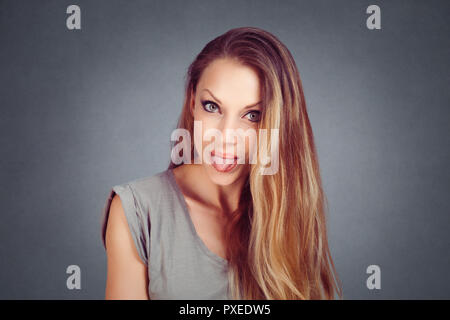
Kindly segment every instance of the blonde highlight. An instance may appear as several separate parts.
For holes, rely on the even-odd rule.
[[[264,109],[260,129],[278,129],[280,133],[277,142],[269,139],[259,143],[258,150],[271,150],[275,143],[279,148],[279,168],[275,174],[261,175],[262,163],[251,165],[250,172],[242,192],[238,209],[229,215],[226,230],[227,258],[229,262],[228,277],[230,294],[233,299],[334,299],[336,294],[342,299],[342,288],[329,250],[326,224],[327,200],[323,191],[317,154],[312,130],[308,116],[300,77],[296,64],[289,51],[273,34],[258,28],[244,27],[232,29],[209,42],[192,63],[189,68],[186,81],[184,105],[177,127],[187,129],[193,136],[193,118],[190,112],[190,104],[203,70],[215,59],[224,58],[234,59],[247,66],[254,68],[260,76]],[[178,166],[170,162],[169,169]]]

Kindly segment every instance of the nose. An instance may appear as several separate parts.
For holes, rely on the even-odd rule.
[[[236,121],[230,117],[224,116],[220,121],[217,128],[221,133],[222,137],[222,142],[224,145],[224,151],[227,146],[234,147],[236,144],[236,140],[235,136],[237,133],[236,129],[238,129],[238,125]]]
[[[221,135],[221,141],[216,141],[216,150],[230,156],[244,157],[246,146],[246,142],[240,131],[244,129],[240,127],[239,121],[234,118],[224,116],[217,125],[216,129],[220,131]]]

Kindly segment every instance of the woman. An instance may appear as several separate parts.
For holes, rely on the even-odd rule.
[[[326,229],[326,199],[322,188],[317,155],[298,70],[289,50],[273,35],[261,29],[246,27],[233,29],[209,42],[189,67],[186,83],[184,105],[177,129],[186,134],[173,145],[172,160],[168,169],[151,177],[142,178],[113,188],[104,209],[103,236],[108,258],[106,299],[334,299],[336,293],[342,298],[342,291],[329,250]],[[268,150],[275,150],[269,162],[258,156]],[[208,130],[218,134],[212,138],[206,134]],[[252,139],[248,132],[256,132],[256,139]],[[269,134],[261,135],[262,130],[269,130]],[[198,124],[202,130],[197,132]]]

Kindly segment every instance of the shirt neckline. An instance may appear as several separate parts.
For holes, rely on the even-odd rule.
[[[167,169],[166,171],[172,186],[176,193],[180,202],[191,230],[191,232],[200,248],[205,254],[216,262],[222,265],[228,264],[228,260],[227,260],[213,252],[208,248],[198,234],[191,218],[185,198],[175,178],[173,173],[173,169]]]

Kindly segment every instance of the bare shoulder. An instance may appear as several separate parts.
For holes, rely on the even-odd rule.
[[[130,232],[120,197],[116,194],[112,199],[107,223],[105,239],[107,258],[107,279],[105,297],[107,299],[148,299],[147,287],[148,283],[147,267],[142,261],[139,256]]]
[[[108,218],[105,238],[106,248],[107,252],[118,249],[118,246],[124,247],[126,244],[129,232],[124,210],[120,197],[115,193],[111,202]]]

